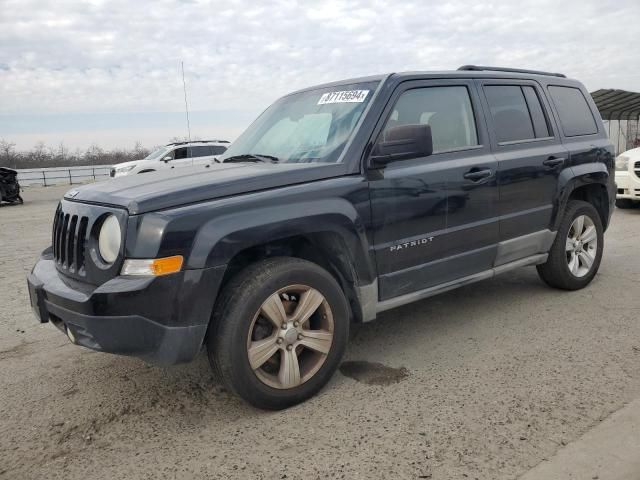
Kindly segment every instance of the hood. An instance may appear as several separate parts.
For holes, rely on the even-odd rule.
[[[140,160],[136,160],[125,162],[120,163],[112,165],[112,168],[120,168],[135,165],[140,162],[144,160],[141,159]]]
[[[126,176],[74,188],[64,195],[67,200],[121,207],[127,209],[132,215],[155,211],[222,197],[317,180],[340,175],[343,171],[341,164],[296,163],[286,164],[223,163],[213,164],[208,168],[190,167]]]
[[[639,157],[640,155],[640,147],[636,148],[634,148],[621,153],[618,155],[622,155],[627,156],[632,158]]]

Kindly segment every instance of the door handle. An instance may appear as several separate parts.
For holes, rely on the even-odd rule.
[[[545,166],[553,168],[564,163],[565,159],[566,158],[558,157],[554,157],[552,156],[542,162]]]
[[[472,169],[463,175],[464,178],[472,181],[476,182],[491,176],[493,172],[489,169],[477,170],[479,169]]]

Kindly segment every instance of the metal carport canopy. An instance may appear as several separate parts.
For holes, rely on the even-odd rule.
[[[595,102],[603,120],[635,120],[640,118],[640,93],[626,91],[615,89],[600,89],[590,94]]]

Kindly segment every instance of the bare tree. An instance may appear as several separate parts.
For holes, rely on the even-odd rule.
[[[81,165],[109,165],[144,158],[151,151],[145,147],[137,141],[133,149],[119,148],[105,150],[95,143],[85,150],[77,148],[72,151],[61,142],[57,147],[50,148],[42,142],[38,142],[30,151],[15,151],[15,143],[0,138],[0,165],[15,168],[28,168],[59,167]]]
[[[50,160],[51,156],[44,142],[38,141],[31,152],[31,156],[33,160],[39,163],[44,163],[48,160]]]
[[[175,136],[170,139],[169,143],[186,142],[188,141],[188,137],[184,136],[185,137],[182,137]]]
[[[65,146],[63,142],[60,142],[58,148],[57,155],[61,162],[65,162],[67,159],[68,154],[68,150]]]
[[[134,148],[132,153],[133,153],[134,158],[131,160],[136,159],[141,159],[145,157],[149,154],[149,150],[143,147],[141,143],[142,142],[136,141]]]
[[[15,143],[7,141],[3,139],[0,139],[0,154],[2,155],[3,165],[8,167],[12,165],[11,164],[12,158],[14,161],[14,168],[16,167],[15,162],[15,156],[14,151]]]
[[[103,156],[104,152],[103,149],[96,144],[94,143],[87,149],[84,156],[90,163],[95,164],[96,161]]]

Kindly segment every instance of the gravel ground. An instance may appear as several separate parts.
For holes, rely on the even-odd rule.
[[[304,404],[282,412],[262,412],[247,406],[214,383],[203,354],[192,364],[166,369],[156,368],[134,359],[98,353],[72,345],[54,326],[37,324],[30,310],[25,278],[41,250],[48,246],[54,205],[66,188],[26,188],[24,206],[0,207],[0,462],[0,479],[166,478],[349,478],[514,479],[593,427],[640,394],[640,256],[638,252],[640,210],[617,210],[609,231],[600,273],[587,289],[570,293],[549,289],[539,281],[534,268],[526,268],[384,314],[378,321],[362,326],[350,344],[347,360],[356,361],[342,369],[319,395]]]

